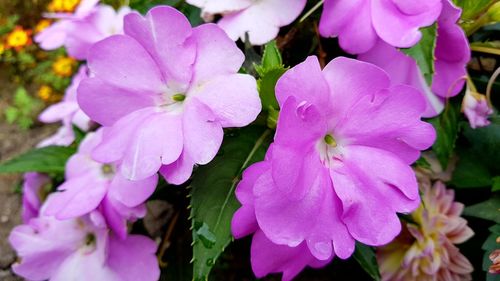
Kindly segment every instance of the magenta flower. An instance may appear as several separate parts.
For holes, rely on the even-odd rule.
[[[89,133],[82,142],[77,153],[70,158],[66,166],[66,180],[50,198],[46,204],[46,214],[61,220],[79,217],[99,209],[104,216],[108,225],[121,237],[125,237],[127,232],[127,220],[145,216],[145,208],[143,204],[155,190],[159,178],[156,174],[142,180],[136,181],[127,180],[119,173],[114,172],[120,167],[119,163],[104,164],[94,161],[90,155],[92,150],[102,141],[103,128],[94,133]]]
[[[77,102],[76,95],[78,86],[83,79],[88,77],[88,68],[84,65],[80,67],[78,73],[74,76],[70,85],[66,90],[65,95],[62,101],[50,106],[41,113],[39,117],[39,121],[46,123],[62,122],[62,126],[56,134],[42,141],[38,146],[41,147],[51,145],[55,145],[66,146],[72,144],[75,138],[73,128],[73,124],[83,131],[88,131],[92,125],[92,121],[90,119],[80,108]]]
[[[283,75],[276,87],[276,95],[281,108],[275,140],[269,151],[265,161],[253,165],[244,173],[242,182],[238,185],[237,196],[243,206],[235,213],[232,224],[233,233],[237,238],[260,230],[272,243],[293,248],[288,250],[299,254],[281,266],[268,265],[264,270],[256,257],[258,252],[267,250],[256,245],[252,249],[254,273],[261,275],[278,271],[298,273],[305,265],[316,266],[336,255],[345,259],[352,254],[356,240],[368,245],[382,245],[391,241],[402,229],[396,212],[407,213],[417,208],[420,202],[416,177],[409,165],[419,158],[420,152],[433,144],[435,133],[431,125],[419,120],[426,104],[417,91],[411,87],[400,85],[392,86],[388,75],[377,67],[367,63],[341,57],[333,60],[322,72],[317,58],[309,57],[305,62],[293,68]]]
[[[300,14],[305,6],[307,0],[264,0],[260,1],[242,0],[223,1],[215,0],[189,0],[186,2],[201,8],[204,17],[210,18],[217,14],[223,14],[222,19],[218,21],[218,25],[235,41],[239,38],[245,41],[245,34],[248,33],[250,43],[254,45],[262,45],[272,40],[278,35],[280,27],[291,24]]]
[[[35,41],[40,44],[41,49],[52,50],[65,46],[69,55],[78,59],[83,60],[87,59],[87,51],[93,44],[111,35],[123,33],[123,17],[131,11],[129,7],[122,7],[116,12],[111,6],[103,5],[97,5],[98,1],[92,0],[82,1],[78,8],[74,14],[48,14],[47,17],[59,20],[43,31],[35,37]]]
[[[24,174],[24,180],[22,190],[23,194],[22,201],[22,219],[24,223],[28,223],[31,219],[38,216],[40,207],[41,207],[43,198],[41,198],[44,192],[45,185],[51,184],[51,179],[47,175],[33,172],[28,173]]]
[[[433,117],[439,114],[443,110],[445,98],[456,96],[463,87],[466,74],[466,67],[467,63],[470,59],[470,49],[466,35],[457,22],[460,17],[461,10],[453,5],[449,0],[443,0],[443,7],[442,12],[438,19],[437,39],[435,53],[435,72],[433,76],[433,82],[431,87],[428,86],[421,72],[414,59],[397,50],[397,49],[381,41],[377,42],[374,48],[367,52],[358,56],[358,59],[372,63],[384,69],[391,77],[394,83],[410,85],[418,89],[427,100],[427,105],[423,117]]]
[[[183,183],[189,178],[194,164],[205,164],[213,159],[221,145],[224,127],[242,127],[252,122],[260,112],[261,106],[254,77],[237,73],[244,60],[244,55],[219,27],[213,24],[206,24],[192,28],[184,15],[171,7],[161,6],[151,9],[145,17],[137,13],[126,15],[124,25],[125,35],[112,36],[94,45],[89,52],[89,67],[95,77],[82,81],[78,93],[78,100],[81,107],[92,119],[110,128],[104,132],[103,142],[95,149],[93,155],[96,160],[106,163],[121,161],[121,172],[127,179],[140,180],[153,176],[159,169],[168,182],[175,184]]]
[[[157,248],[155,242],[146,237],[138,235],[131,235],[122,240],[113,235],[106,227],[100,214],[95,212],[89,216],[67,220],[60,220],[44,215],[42,207],[42,216],[31,220],[28,224],[21,225],[14,228],[9,237],[9,242],[16,251],[19,257],[19,261],[12,266],[13,272],[29,280],[46,280],[55,281],[78,280],[109,281],[133,281],[137,280],[154,281],[159,280],[160,272],[155,254]]]
[[[491,122],[487,118],[493,113],[493,109],[489,105],[485,96],[475,92],[471,89],[467,88],[462,104],[462,110],[469,121],[471,128],[475,128],[488,126]]]
[[[435,22],[441,11],[441,0],[406,1],[386,0],[325,0],[323,12],[320,23],[319,30],[322,36],[327,37],[339,37],[340,46],[346,51],[353,54],[358,54],[366,52],[373,47],[379,38],[391,46],[406,48],[415,45],[420,39],[422,35],[418,28],[432,25]]]

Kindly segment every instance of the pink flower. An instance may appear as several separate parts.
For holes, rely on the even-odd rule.
[[[384,281],[406,281],[410,280],[435,281],[472,280],[470,274],[473,270],[472,266],[466,257],[462,255],[454,244],[463,243],[475,234],[467,225],[467,221],[459,216],[463,209],[463,205],[454,201],[454,191],[445,189],[444,183],[437,181],[432,188],[430,183],[421,183],[422,199],[422,204],[411,216],[416,224],[406,223],[402,233],[391,243],[377,250],[377,259],[380,266],[380,272]]]
[[[346,51],[353,54],[364,53],[373,47],[379,38],[383,41],[392,46],[404,48],[410,47],[414,45],[420,40],[422,35],[418,28],[432,25],[436,20],[441,11],[441,0],[406,1],[388,0],[325,0],[323,13],[321,19],[319,30],[322,36],[327,37],[339,37],[339,42],[342,48]]]
[[[264,162],[255,164],[246,170],[236,192],[239,200],[243,206],[235,213],[232,223],[233,234],[238,238],[260,230],[268,240],[254,238],[257,244],[252,246],[252,265],[255,272],[259,277],[271,272],[283,271],[291,278],[307,265],[316,266],[323,264],[335,255],[346,259],[352,254],[356,240],[368,245],[382,245],[391,241],[400,231],[401,225],[396,212],[409,213],[420,204],[416,176],[409,165],[419,158],[420,152],[433,144],[435,133],[431,125],[419,120],[426,104],[416,90],[404,85],[392,86],[387,74],[371,64],[341,57],[333,60],[322,71],[316,57],[309,57],[305,62],[291,69],[281,77],[276,87],[276,95],[281,108],[275,140]],[[277,244],[276,251],[293,252],[285,262],[264,261],[258,260],[260,250],[264,252],[270,243]]]
[[[244,60],[244,55],[219,27],[213,24],[206,24],[192,28],[184,15],[171,7],[161,6],[151,9],[145,17],[135,12],[126,16],[124,25],[125,35],[112,36],[94,45],[89,52],[89,67],[95,77],[83,80],[78,91],[78,100],[81,107],[92,119],[110,128],[104,132],[103,142],[95,149],[93,155],[96,160],[106,163],[121,161],[121,172],[127,179],[140,180],[153,176],[159,169],[168,182],[175,184],[183,183],[189,178],[194,164],[205,164],[211,161],[220,147],[223,137],[223,127],[244,127],[254,120],[261,110],[255,79],[249,75],[237,73]]]
[[[42,214],[41,217],[32,219],[29,223],[15,227],[9,237],[9,241],[20,257],[19,261],[12,266],[13,272],[29,280],[39,280],[62,281],[70,280],[115,281],[133,281],[137,280],[154,281],[159,279],[160,273],[155,254],[157,248],[155,242],[146,237],[138,235],[131,235],[123,240],[119,239],[110,232],[102,221],[100,214],[95,212],[89,216],[67,220],[59,220]]]
[[[223,14],[223,18],[217,24],[235,41],[241,38],[244,42],[246,33],[248,33],[250,43],[254,45],[262,45],[272,40],[278,35],[280,27],[291,24],[300,14],[305,6],[307,0],[261,0],[257,1],[249,0],[233,0],[229,1],[211,0],[189,0],[186,2],[201,8],[205,17],[212,17],[216,14]]]
[[[157,174],[136,182],[125,179],[120,173],[114,173],[120,167],[119,163],[102,164],[93,160],[90,155],[91,151],[102,141],[103,128],[94,133],[89,133],[82,142],[77,153],[70,158],[66,166],[66,180],[50,198],[46,204],[46,214],[61,220],[78,217],[89,213],[97,209],[104,215],[108,225],[121,237],[125,237],[127,232],[127,220],[145,216],[145,209],[143,204],[155,190],[158,179]]]
[[[123,17],[131,11],[129,7],[122,7],[116,12],[111,6],[103,5],[97,5],[97,0],[83,0],[77,9],[74,14],[48,14],[47,17],[58,19],[55,23],[43,31],[35,37],[35,41],[40,44],[41,48],[47,50],[53,50],[64,46],[72,57],[82,60],[86,59],[88,49],[95,43],[111,35],[123,33]]]
[[[24,179],[22,191],[23,191],[22,204],[22,218],[24,223],[28,223],[30,219],[38,216],[39,210],[43,200],[44,189],[47,185],[51,183],[51,179],[46,175],[33,172],[24,174]]]
[[[39,120],[46,123],[62,122],[62,126],[56,134],[42,141],[38,146],[41,147],[51,145],[69,146],[75,139],[73,128],[73,124],[83,131],[88,131],[92,125],[92,121],[90,119],[79,107],[76,96],[78,86],[83,79],[88,77],[88,68],[84,65],[80,67],[78,73],[74,76],[70,85],[66,90],[65,95],[62,101],[51,106],[44,110],[39,116]]]
[[[457,22],[460,17],[461,10],[453,5],[449,0],[443,0],[443,9],[438,19],[437,38],[435,53],[435,71],[433,78],[432,86],[429,87],[415,60],[390,45],[379,40],[371,50],[358,56],[358,59],[372,63],[384,69],[391,77],[394,83],[410,85],[420,90],[421,94],[427,99],[427,105],[423,117],[433,117],[439,114],[443,110],[445,98],[456,96],[462,89],[465,81],[467,63],[470,59],[470,50],[467,37]]]
[[[465,94],[462,104],[462,109],[465,115],[469,121],[471,128],[475,128],[489,126],[490,122],[487,117],[493,113],[493,109],[489,106],[487,101],[486,96],[480,94],[475,92],[468,87]]]

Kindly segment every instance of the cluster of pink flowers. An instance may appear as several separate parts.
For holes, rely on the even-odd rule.
[[[216,155],[223,141],[224,128],[243,127],[253,122],[262,110],[255,78],[238,72],[246,58],[234,41],[247,35],[252,44],[261,45],[277,37],[280,28],[293,22],[305,8],[306,0],[187,0],[200,8],[207,19],[215,15],[223,15],[217,24],[207,23],[193,28],[183,14],[171,7],[157,6],[144,16],[125,7],[118,11],[95,0],[82,0],[74,14],[50,14],[46,16],[59,20],[35,38],[44,49],[52,49],[64,46],[72,56],[85,61],[67,90],[63,101],[48,108],[39,116],[42,122],[63,122],[60,131],[39,145],[71,145],[75,141],[74,126],[88,133],[66,165],[65,181],[46,198],[51,180],[43,174],[25,174],[23,224],[13,230],[9,240],[21,258],[13,268],[16,273],[30,280],[158,280],[160,272],[155,255],[157,246],[150,238],[129,233],[128,224],[146,215],[145,203],[155,190],[160,174],[169,184],[182,184],[189,180],[195,166],[209,163]],[[418,183],[411,166],[435,141],[435,129],[420,118],[439,115],[446,98],[459,94],[466,74],[465,66],[470,57],[467,39],[457,23],[461,11],[448,0],[399,1],[387,0],[325,0],[319,31],[324,37],[338,37],[341,48],[358,56],[358,60],[338,56],[322,70],[317,57],[311,57],[286,72],[279,80],[275,89],[280,111],[275,137],[264,159],[245,170],[236,190],[236,196],[242,206],[234,215],[231,226],[235,238],[253,235],[251,250],[252,267],[257,277],[282,272],[284,280],[292,280],[304,267],[323,267],[336,256],[344,260],[352,255],[356,242],[378,247],[389,243],[403,230],[397,213],[411,213],[421,206]],[[415,46],[423,36],[419,29],[437,23],[436,66],[432,85],[428,85],[415,60],[398,49]],[[465,240],[471,233],[459,217],[461,206],[451,205],[453,197],[438,186],[434,188],[452,209],[448,214],[464,233],[444,246],[450,253],[454,251],[453,243]],[[412,262],[419,253],[427,261],[425,250],[408,254]],[[404,226],[419,242],[421,237],[408,226]]]
[[[101,9],[111,8],[106,6],[91,7],[90,2],[83,1],[74,15],[67,15],[55,24],[67,26],[64,30],[52,29],[39,38],[44,41],[49,35],[65,37],[63,44],[70,50],[84,51],[88,66],[83,65],[67,91],[63,101],[50,107],[41,114],[40,119],[45,122],[62,121],[63,125],[56,135],[39,145],[70,145],[74,140],[73,125],[86,132],[95,124],[104,125],[95,132],[88,133],[66,165],[65,182],[45,199],[50,190],[50,179],[43,174],[30,173],[25,175],[23,216],[25,224],[14,228],[9,240],[21,259],[12,267],[16,273],[30,280],[64,280],[71,279],[94,280],[159,280],[159,267],[155,256],[156,244],[149,238],[128,233],[128,223],[145,216],[146,211],[144,203],[154,191],[158,182],[158,170],[170,183],[179,184],[189,179],[194,164],[207,164],[216,154],[223,139],[223,128],[245,126],[254,121],[262,108],[253,76],[238,73],[245,57],[233,41],[215,24],[206,24],[193,29],[184,15],[170,7],[155,7],[145,17],[133,11],[123,18],[123,35],[101,34],[103,38],[83,36],[94,41],[88,46],[89,41],[74,41],[77,32],[83,31],[76,25],[83,24],[90,30],[99,29],[102,22],[93,21]],[[52,238],[64,233],[61,239]]]

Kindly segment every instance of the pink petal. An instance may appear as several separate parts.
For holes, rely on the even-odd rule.
[[[158,182],[158,175],[156,174],[150,177],[143,180],[137,181],[132,181],[122,177],[120,173],[117,173],[113,179],[110,186],[108,195],[114,198],[118,201],[129,207],[134,207],[139,205],[145,202],[153,193],[155,189]]]
[[[254,121],[261,110],[261,104],[255,79],[252,76],[243,74],[233,74],[231,75],[222,75],[212,79],[209,82],[199,85],[195,92],[189,92],[190,95],[204,104],[212,111],[215,116],[215,120],[224,127],[242,127],[247,125]]]

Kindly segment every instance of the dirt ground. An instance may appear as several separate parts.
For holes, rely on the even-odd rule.
[[[10,247],[7,239],[10,232],[13,227],[21,223],[20,213],[21,203],[21,195],[15,192],[15,188],[20,184],[21,175],[11,174],[0,174],[0,281],[6,281],[21,280],[13,275],[10,270],[10,266],[15,260],[15,254]],[[4,114],[7,104],[14,92],[15,87],[0,74],[0,163],[32,148],[41,140],[52,134],[56,128],[55,126],[36,126],[29,130],[22,130],[15,125],[6,124]]]

